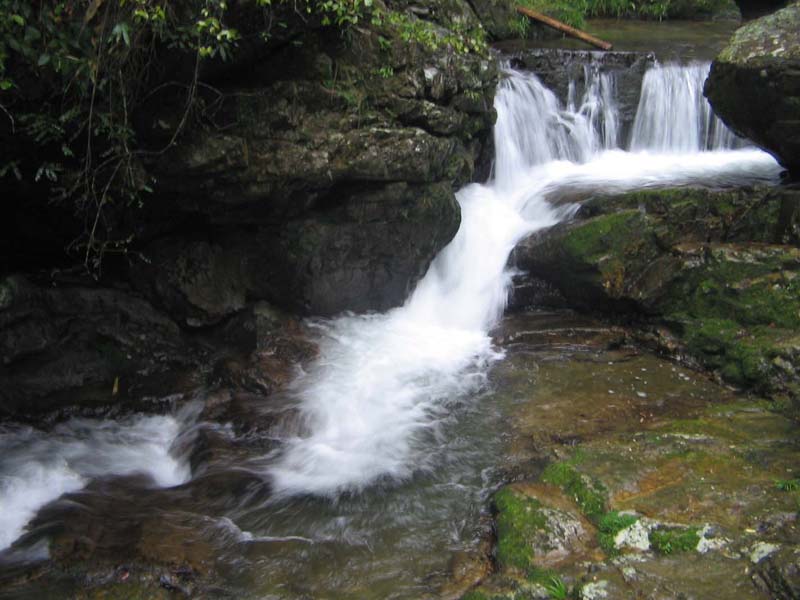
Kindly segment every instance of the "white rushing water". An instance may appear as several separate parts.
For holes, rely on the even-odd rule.
[[[692,153],[708,150],[727,150],[743,146],[743,142],[732,133],[713,112],[703,93],[704,84],[710,69],[710,63],[694,63],[690,65],[668,65],[651,69],[645,75],[629,148],[633,151],[646,151],[680,153]]]
[[[317,323],[322,337],[320,359],[292,386],[304,427],[286,440],[283,455],[269,468],[277,496],[304,493],[334,495],[345,490],[359,490],[381,478],[403,479],[431,466],[441,421],[452,407],[483,383],[487,366],[499,356],[487,333],[504,311],[511,276],[505,265],[513,246],[524,236],[572,214],[573,207],[556,208],[546,200],[565,191],[616,191],[669,184],[705,183],[719,185],[775,179],[779,170],[773,158],[757,149],[733,150],[734,136],[717,132],[720,125],[707,108],[696,106],[702,99],[699,75],[708,65],[655,68],[645,80],[634,137],[636,153],[616,149],[620,136],[613,77],[596,71],[586,72],[586,91],[579,101],[573,89],[566,107],[532,75],[511,71],[499,87],[495,102],[498,116],[494,132],[496,159],[494,180],[486,185],[471,184],[457,193],[463,220],[454,240],[440,253],[405,305],[382,315],[349,316]]]
[[[154,485],[163,487],[177,485],[188,480],[190,475],[188,464],[171,455],[170,449],[181,429],[180,420],[171,416],[138,416],[119,421],[88,419],[73,419],[58,425],[47,432],[28,427],[0,428],[0,550],[5,549],[24,532],[25,527],[40,508],[65,493],[80,490],[93,478],[114,475],[144,474],[152,478]]]

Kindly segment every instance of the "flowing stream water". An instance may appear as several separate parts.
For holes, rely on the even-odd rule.
[[[66,492],[78,492],[91,481],[144,472],[150,478],[119,502],[118,511],[177,510],[205,515],[221,533],[214,540],[224,576],[240,594],[255,597],[419,597],[430,590],[430,576],[443,573],[449,555],[478,543],[487,497],[502,478],[504,443],[503,405],[493,400],[487,377],[493,363],[503,358],[489,334],[504,312],[512,273],[506,265],[511,250],[525,235],[571,216],[577,206],[563,198],[668,185],[731,186],[776,181],[781,169],[770,156],[736,139],[713,114],[701,93],[709,63],[655,66],[646,75],[630,140],[622,140],[613,73],[593,72],[579,97],[573,86],[566,106],[532,74],[507,69],[496,94],[495,161],[491,182],[468,185],[457,193],[463,219],[456,237],[439,255],[403,306],[381,315],[351,315],[313,322],[320,341],[320,357],[286,391],[295,416],[278,431],[279,451],[218,468],[257,483],[214,495],[185,494],[193,485],[187,458],[176,451],[192,433],[198,412],[190,407],[173,416],[133,417],[123,421],[71,420],[46,433],[27,427],[7,426],[0,430],[0,562],[8,561],[43,537],[32,529],[14,545],[38,510]]]

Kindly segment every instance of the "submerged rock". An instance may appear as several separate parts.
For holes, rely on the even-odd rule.
[[[800,3],[794,2],[785,8],[747,24],[735,33],[730,43],[715,60],[705,87],[705,92],[715,111],[734,131],[750,139],[771,153],[789,170],[793,177],[800,177]]]
[[[552,461],[543,471],[539,462],[514,472],[514,482],[495,495],[498,572],[484,581],[468,599],[537,597],[532,585],[543,588],[543,597],[579,597],[583,590],[590,594],[605,592],[608,598],[793,598],[796,593],[800,539],[796,525],[797,489],[794,481],[778,486],[776,480],[797,475],[797,424],[770,410],[768,402],[737,398],[733,392],[689,370],[643,351],[639,353],[594,345],[594,330],[584,327],[585,342],[580,344],[580,329],[573,329],[575,336],[569,350],[559,352],[529,335],[507,336],[502,343],[508,355],[493,384],[513,405],[511,434],[516,456],[521,461],[528,445]],[[579,545],[564,542],[570,539],[547,527],[542,508],[562,510],[588,525]],[[549,564],[542,562],[550,548],[558,546],[544,532],[553,532],[567,553]],[[523,319],[516,314],[506,328]],[[572,315],[560,317],[570,324]],[[614,415],[606,423],[601,415]]]

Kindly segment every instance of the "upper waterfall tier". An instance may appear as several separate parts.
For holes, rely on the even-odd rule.
[[[710,63],[694,63],[689,65],[673,65],[657,66],[647,71],[643,81],[641,94],[630,142],[630,149],[634,151],[685,152],[730,149],[743,146],[744,141],[736,137],[715,114],[703,94],[703,86],[710,69]]]
[[[510,61],[514,75],[500,86],[516,85],[521,98],[514,99],[522,105],[514,112],[521,121],[516,129],[524,122],[528,141],[521,142],[530,165],[557,159],[584,162],[601,150],[624,149],[636,152],[681,153],[740,148],[747,143],[736,137],[714,114],[703,94],[703,85],[710,68],[710,62],[695,62],[688,64],[658,64],[652,55],[629,53],[614,53],[537,51],[517,56]]]

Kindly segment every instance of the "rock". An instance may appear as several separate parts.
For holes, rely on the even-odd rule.
[[[194,327],[213,324],[244,307],[247,289],[242,278],[240,261],[232,254],[223,250],[219,245],[201,241],[184,241],[179,238],[173,238],[153,243],[144,252],[145,256],[153,256],[155,260],[137,262],[132,270],[132,279],[137,286],[156,302],[162,304],[169,314],[181,324]]]
[[[581,600],[601,600],[609,597],[609,593],[608,589],[609,585],[607,581],[602,580],[588,583],[581,588],[580,593]]]
[[[511,21],[518,16],[515,10],[513,4],[502,0],[472,0],[469,4],[474,10],[483,25],[489,33],[495,39],[505,39],[518,36],[518,34],[511,25]]]
[[[796,246],[783,243],[793,239],[798,189],[787,187],[776,190],[743,190],[731,192],[687,189],[640,192],[585,201],[576,220],[535,234],[518,245],[511,257],[513,265],[556,287],[570,305],[608,312],[634,314],[670,328],[677,337],[679,348],[668,342],[674,353],[684,351],[704,365],[717,370],[729,382],[766,393],[792,393],[798,379],[794,350],[797,344],[796,328],[800,325],[800,305],[796,289],[800,255]],[[659,335],[658,339],[671,340],[671,336]]]
[[[154,198],[147,208],[159,226],[141,252],[149,262],[132,269],[137,287],[182,322],[196,327],[215,323],[239,309],[246,299],[267,300],[288,310],[327,316],[347,310],[383,310],[401,303],[437,253],[455,235],[461,215],[453,191],[488,172],[497,66],[494,61],[448,47],[446,35],[481,36],[480,24],[468,2],[431,2],[402,16],[399,25],[387,17],[383,23],[354,28],[347,44],[324,30],[301,29],[302,44],[287,44],[245,71],[229,73],[219,82],[219,126],[197,127],[146,167],[158,181]],[[172,122],[173,107],[164,102],[147,122]],[[402,33],[412,25],[440,41],[429,45]],[[460,22],[457,35],[442,28]]]
[[[502,489],[494,495],[494,503],[497,513],[496,522],[497,538],[496,559],[501,570],[516,570],[524,573],[532,569],[545,569],[562,566],[567,562],[574,563],[590,554],[593,548],[594,528],[569,500],[563,497],[558,489],[550,486],[514,485]]]
[[[197,364],[200,353],[182,334],[175,323],[157,311],[146,301],[121,290],[76,286],[40,287],[21,277],[10,277],[0,282],[0,398],[0,412],[3,416],[31,414],[57,407],[98,404],[102,406],[131,399],[133,385],[147,377],[170,371],[188,370]],[[56,393],[74,390],[86,386],[102,386],[102,391],[95,396],[86,391],[66,399],[52,396]]]
[[[291,220],[277,231],[265,231],[259,235],[240,239],[233,247],[233,254],[248,257],[244,269],[250,295],[267,299],[283,307],[302,313],[330,315],[347,310],[383,310],[402,303],[416,281],[423,275],[432,259],[457,231],[460,221],[460,210],[448,184],[412,185],[394,182],[376,189],[342,190],[335,206],[322,213]]]
[[[785,548],[779,552],[773,553],[767,558],[758,563],[758,568],[753,575],[753,579],[756,586],[768,593],[774,598],[782,600],[792,600],[800,597],[800,548],[795,547]]]
[[[778,160],[795,178],[800,177],[800,3],[794,2],[785,8],[749,23],[737,30],[729,44],[714,61],[705,88],[705,92],[715,111],[731,129],[753,141],[774,155]]]
[[[776,552],[780,549],[779,545],[763,542],[756,542],[750,549],[749,554],[750,561],[754,564],[758,564],[763,560]]]

